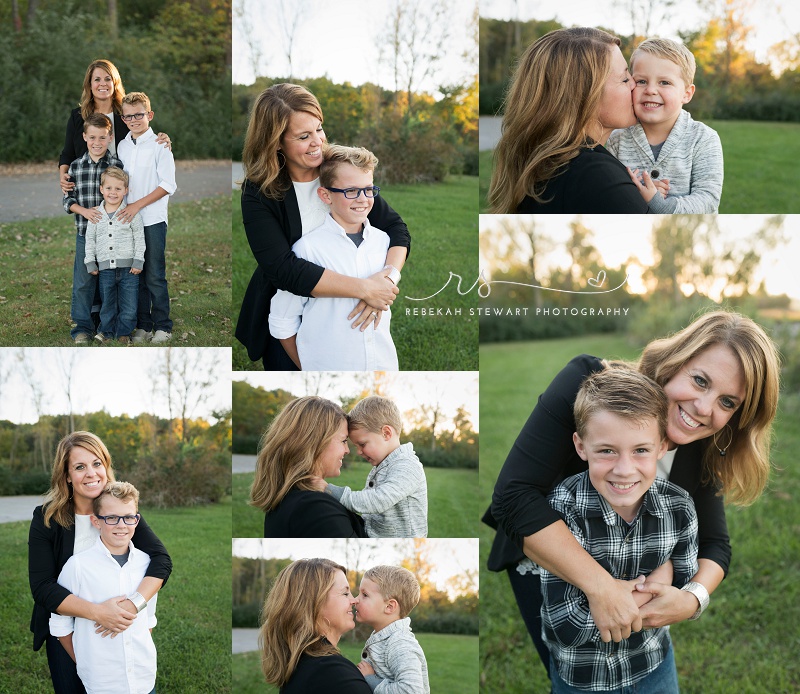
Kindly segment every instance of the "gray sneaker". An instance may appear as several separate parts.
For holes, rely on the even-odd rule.
[[[152,331],[146,331],[143,329],[136,328],[133,332],[131,337],[134,344],[139,344],[150,341],[152,339],[153,335]]]
[[[75,344],[84,346],[89,344],[91,340],[91,336],[86,333],[82,332],[75,335],[74,340]]]
[[[96,341],[100,344],[102,344],[114,338],[112,337],[114,336],[107,336],[99,332],[95,334],[94,339]]]
[[[163,330],[156,330],[152,338],[151,343],[161,343],[169,341],[171,338],[171,333]]]

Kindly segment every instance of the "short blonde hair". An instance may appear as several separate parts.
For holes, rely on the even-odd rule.
[[[696,64],[694,56],[686,46],[674,40],[654,37],[646,39],[633,51],[630,60],[630,71],[634,72],[634,64],[638,53],[645,53],[668,60],[679,67],[682,79],[687,87],[693,83],[696,69]]]
[[[104,130],[109,135],[111,135],[113,131],[113,126],[111,120],[104,114],[95,112],[91,114],[84,119],[83,132],[87,133],[89,127],[95,127]]]
[[[368,569],[363,576],[376,584],[385,600],[393,599],[397,601],[401,618],[407,617],[418,603],[420,598],[420,585],[412,572],[402,567],[383,565],[379,565]]]
[[[392,427],[399,436],[402,430],[402,418],[399,409],[393,400],[380,396],[368,396],[357,403],[348,415],[349,429],[357,428],[379,434],[383,426],[388,425]]]
[[[339,145],[328,145],[323,148],[323,161],[320,167],[320,186],[325,187],[333,186],[338,168],[343,164],[349,164],[365,172],[373,172],[378,163],[378,159],[371,151],[360,147],[350,147]]]
[[[129,175],[125,171],[118,167],[114,166],[111,166],[101,173],[100,181],[101,185],[104,183],[106,178],[109,177],[115,178],[122,181],[127,188],[129,184]]]
[[[111,482],[105,487],[97,497],[93,499],[92,505],[93,513],[96,517],[100,515],[103,499],[108,497],[112,497],[126,503],[133,501],[138,511],[139,497],[139,492],[131,483],[125,482]]]
[[[132,105],[140,102],[148,113],[151,109],[151,106],[149,98],[144,92],[129,92],[122,100],[122,104]]]

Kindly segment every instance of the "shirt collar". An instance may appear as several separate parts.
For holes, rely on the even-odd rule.
[[[326,228],[335,233],[346,238],[347,234],[343,228],[333,217],[330,212],[326,215],[325,226]],[[367,239],[371,233],[371,226],[368,219],[365,219],[363,227],[363,238]]]
[[[388,639],[396,632],[401,631],[410,630],[410,616],[396,620],[379,631],[373,631],[364,646],[367,647],[377,642]]]
[[[152,139],[157,138],[151,126],[144,133],[134,140],[132,131],[129,131],[125,139],[129,138],[134,145],[137,146],[140,144],[145,143]]]

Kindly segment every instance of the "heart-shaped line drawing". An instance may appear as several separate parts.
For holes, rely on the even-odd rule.
[[[606,274],[604,270],[600,270],[596,278],[592,277],[588,278],[588,284],[595,287],[601,287],[604,283],[606,278]]]

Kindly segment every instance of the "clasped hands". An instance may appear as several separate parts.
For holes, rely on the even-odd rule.
[[[374,328],[378,327],[383,311],[388,310],[400,289],[388,278],[392,270],[386,268],[364,280],[366,287],[366,293],[365,298],[360,300],[348,316],[348,320],[354,321],[350,326],[354,329],[359,328],[363,332],[372,324]]]

